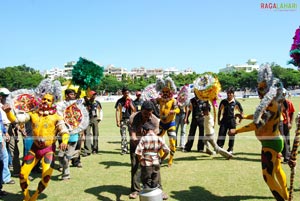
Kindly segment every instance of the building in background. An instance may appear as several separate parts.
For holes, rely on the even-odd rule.
[[[46,76],[52,80],[53,80],[60,77],[66,77],[64,69],[56,68],[56,67],[49,70],[46,71],[44,75],[46,78]]]
[[[229,73],[232,72],[239,71],[252,72],[253,70],[257,70],[259,69],[259,65],[257,63],[256,59],[250,59],[244,64],[238,64],[234,65],[230,64],[227,64],[225,68],[220,69],[219,72]]]
[[[144,67],[138,67],[134,68],[130,71],[127,71],[127,69],[122,67],[116,67],[113,65],[108,65],[108,66],[104,68],[104,75],[112,75],[116,77],[118,81],[121,81],[123,75],[130,77],[131,79],[138,78],[142,77],[147,78],[154,76],[157,78],[161,78],[168,75],[173,74],[177,75],[181,73],[184,75],[188,74],[192,74],[194,71],[190,68],[186,69],[182,71],[179,70],[175,67],[171,67],[166,69],[160,68],[151,68],[147,69]],[[77,62],[71,61],[64,64],[64,69],[54,68],[48,71],[43,76],[47,76],[51,79],[55,79],[59,77],[63,77],[67,79],[72,79],[72,72],[73,68],[76,63]]]

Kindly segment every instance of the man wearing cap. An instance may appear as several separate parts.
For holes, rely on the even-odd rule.
[[[0,198],[2,198],[2,196],[6,196],[7,194],[7,192],[3,190],[2,191],[3,185],[3,179],[2,179],[4,164],[4,151],[7,151],[4,149],[5,145],[5,141],[6,129],[3,123],[2,116],[1,112],[0,114]]]
[[[13,173],[18,175],[20,173],[21,165],[20,167],[19,154],[19,150],[17,145],[18,139],[17,141],[17,136],[15,136],[14,131],[13,126],[7,117],[5,112],[3,111],[2,106],[6,103],[6,99],[10,93],[10,91],[6,88],[0,88],[0,110],[2,114],[2,118],[3,124],[4,125],[7,132],[4,139],[3,140],[4,147],[3,148],[3,161],[4,163],[3,172],[1,175],[3,179],[3,183],[8,184],[15,184],[15,181],[11,179],[11,173],[9,169],[9,153],[12,160],[13,166]]]
[[[133,101],[136,111],[140,111],[141,109],[141,107],[144,101],[141,97],[141,93],[142,92],[138,91],[136,93],[136,99]]]
[[[282,108],[281,106],[282,114],[282,119],[281,123],[279,127],[284,140],[284,146],[282,152],[281,152],[283,156],[284,160],[283,162],[286,163],[289,161],[290,157],[290,130],[292,127],[293,118],[295,110],[293,103],[289,100],[286,99],[286,92],[287,92],[285,88],[283,88],[283,91],[282,91],[284,99],[282,103]]]
[[[121,155],[129,153],[128,150],[127,138],[126,133],[126,127],[127,127],[129,131],[129,119],[130,115],[134,113],[136,111],[132,100],[129,95],[129,91],[128,89],[124,87],[122,90],[122,94],[123,96],[119,99],[117,101],[115,105],[116,112],[115,114],[117,127],[121,128],[120,129],[121,141]]]
[[[97,93],[94,91],[90,91],[88,95],[89,95],[89,98],[85,97],[85,104],[89,113],[90,122],[85,132],[84,152],[83,156],[87,156],[91,154],[91,153],[95,154],[99,152],[98,143],[98,139],[99,135],[98,126],[99,122],[102,121],[103,116],[102,107],[100,102],[96,100]]]
[[[153,132],[158,135],[159,129],[159,120],[153,113],[153,103],[150,101],[144,101],[140,111],[133,114],[130,117],[129,124],[130,122],[130,148],[131,170],[131,192],[129,196],[130,199],[134,199],[138,197],[138,193],[139,193],[141,189],[139,180],[137,172],[138,172],[139,165],[139,161],[137,156],[135,152],[138,144],[142,136],[143,136],[142,127],[146,122],[151,122],[154,126]]]

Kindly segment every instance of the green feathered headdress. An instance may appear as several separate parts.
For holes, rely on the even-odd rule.
[[[89,89],[98,85],[99,85],[101,80],[103,76],[104,67],[98,65],[93,62],[81,57],[80,57],[78,62],[74,65],[72,72],[72,84],[77,85],[81,88],[85,90]]]

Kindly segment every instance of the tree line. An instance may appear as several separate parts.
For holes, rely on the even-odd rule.
[[[35,88],[40,82],[44,78],[39,71],[25,65],[21,65],[19,66],[6,67],[0,69],[0,87],[5,87],[12,91],[23,88],[28,89]],[[131,91],[143,90],[148,85],[156,82],[156,77],[154,76],[147,77],[143,76],[139,78],[131,78],[123,73],[121,81],[118,81],[116,77],[112,75],[105,75],[102,79],[99,85],[96,88],[92,89],[102,93],[115,93],[119,91],[124,87],[126,87]],[[232,86],[237,90],[251,90],[255,91],[257,86],[257,71],[251,71],[253,72],[238,71],[227,73],[221,72],[212,74],[218,77],[223,91]],[[300,81],[300,72],[292,68],[284,68],[272,62],[271,66],[274,76],[280,79],[285,88],[290,89],[298,88]],[[180,74],[177,75],[173,74],[169,75],[174,81],[178,88],[186,84],[192,84],[196,78],[203,74],[194,73],[186,75]],[[63,77],[59,77],[58,80],[64,85],[67,80]]]

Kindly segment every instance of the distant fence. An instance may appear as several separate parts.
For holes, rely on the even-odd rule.
[[[115,102],[120,98],[123,96],[119,95],[110,95],[108,96],[97,96],[97,100],[99,100],[101,102]],[[235,93],[235,97],[238,98],[258,98],[258,97],[257,93],[246,93],[243,91],[236,91]],[[300,96],[300,89],[296,89],[298,90],[291,90],[287,92],[291,94],[291,96]],[[221,92],[220,95],[220,99],[223,99],[227,97],[227,96],[226,92]],[[130,96],[133,100],[135,99],[135,95],[130,95]]]

